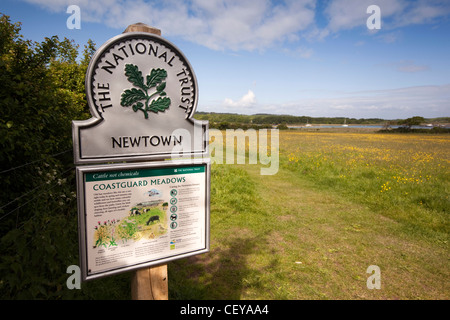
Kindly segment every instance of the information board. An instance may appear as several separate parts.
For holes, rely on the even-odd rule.
[[[209,251],[209,208],[210,164],[209,159],[200,159],[126,164],[86,166],[77,167],[78,202],[81,266],[83,281],[130,270],[163,263]]]

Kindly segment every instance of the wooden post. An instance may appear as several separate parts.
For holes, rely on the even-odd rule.
[[[168,287],[167,268],[167,264],[163,265],[140,269],[136,271],[133,277],[131,286],[132,292],[132,300],[168,300]]]
[[[168,300],[168,287],[167,264],[144,268],[137,270],[133,276],[131,286],[132,300]],[[155,34],[161,36],[161,30],[149,26],[142,23],[136,23],[127,27],[124,33],[131,32],[146,32]]]
[[[161,30],[147,25],[142,23],[138,23],[130,25],[129,25],[123,33],[132,32],[146,32],[154,34],[161,36]]]

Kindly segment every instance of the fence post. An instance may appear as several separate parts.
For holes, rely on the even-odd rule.
[[[168,300],[168,287],[167,264],[144,268],[136,270],[133,276],[131,286],[132,300]],[[146,32],[155,34],[161,36],[161,30],[149,26],[142,23],[137,23],[128,26],[124,32],[124,33],[131,32]]]

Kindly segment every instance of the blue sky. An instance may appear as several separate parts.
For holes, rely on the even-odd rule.
[[[450,0],[304,0],[282,1],[256,0],[192,0],[188,1],[104,0],[1,0],[0,12],[9,15],[13,22],[21,21],[23,37],[36,41],[55,35],[72,39],[82,47],[91,38],[98,47],[111,38],[123,32],[130,23],[142,22],[161,29],[163,37],[174,43],[188,58],[196,74],[199,87],[198,111],[225,112],[247,114],[264,113],[336,117],[397,119],[415,116],[431,117],[450,116]],[[69,5],[78,5],[81,12],[81,29],[68,29],[67,21],[71,14],[66,12]],[[372,4],[380,9],[381,29],[369,30],[367,22],[374,12],[366,10]]]

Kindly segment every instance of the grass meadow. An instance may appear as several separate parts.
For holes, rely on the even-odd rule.
[[[449,270],[449,212],[450,136],[423,134],[384,134],[373,132],[309,132],[290,130],[279,133],[279,169],[276,175],[260,175],[260,164],[213,164],[211,180],[211,252],[169,263],[169,299],[446,299],[450,298]],[[370,265],[379,266],[381,273],[381,289],[367,289],[367,279],[372,275],[366,271]]]

